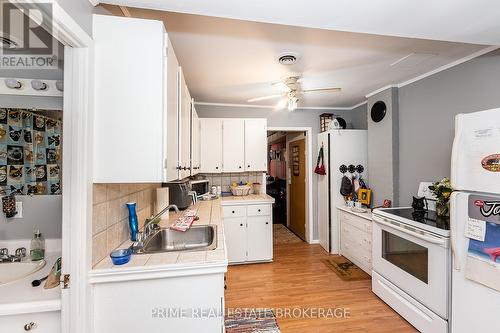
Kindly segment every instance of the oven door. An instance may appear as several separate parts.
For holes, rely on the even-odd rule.
[[[373,270],[384,277],[395,285],[444,319],[448,319],[450,264],[449,240],[430,233],[413,228],[387,218],[373,215]]]

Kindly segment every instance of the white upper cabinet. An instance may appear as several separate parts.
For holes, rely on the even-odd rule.
[[[167,164],[167,147],[165,147],[167,128],[171,128],[173,124],[168,123],[167,110],[168,81],[167,48],[164,25],[159,21],[97,15],[93,16],[93,25],[95,76],[95,96],[93,162],[94,160],[93,182],[98,183],[137,182],[161,182],[165,180],[165,168]],[[134,41],[141,41],[139,48]]]
[[[166,123],[164,126],[168,126],[167,134],[165,137],[164,147],[167,150],[163,153],[167,156],[166,167],[164,171],[165,181],[177,180],[178,176],[179,135],[179,126],[178,128],[179,116],[178,109],[179,87],[178,78],[179,64],[170,40],[167,38],[168,47],[166,63],[167,69],[166,77],[167,85],[166,94],[167,98],[166,103],[167,110]]]
[[[223,172],[243,172],[245,164],[245,123],[244,119],[223,119]]]
[[[179,180],[191,175],[190,169],[191,167],[190,159],[191,151],[191,97],[183,73],[181,66],[179,69],[179,130]]]
[[[245,119],[245,171],[263,171],[267,170],[267,123],[266,119]]]
[[[200,173],[218,173],[222,172],[222,119],[212,118],[204,118],[200,120],[200,166],[201,164]]]
[[[200,120],[199,118],[193,102],[192,101],[191,116],[191,130],[192,134],[191,139],[191,175],[197,175],[200,171],[201,156],[200,155]]]

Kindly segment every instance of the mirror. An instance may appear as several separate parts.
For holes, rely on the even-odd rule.
[[[382,101],[378,101],[372,106],[371,111],[371,118],[374,122],[378,123],[378,122],[382,121],[386,114],[386,104]]]

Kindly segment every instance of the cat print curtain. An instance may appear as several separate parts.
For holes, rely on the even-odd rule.
[[[62,122],[37,114],[28,110],[0,108],[0,195],[26,195],[61,194],[61,138]]]

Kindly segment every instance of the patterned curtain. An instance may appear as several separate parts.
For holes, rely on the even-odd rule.
[[[0,108],[0,195],[22,195],[61,194],[61,136],[62,123],[58,120],[37,114],[28,110]]]

